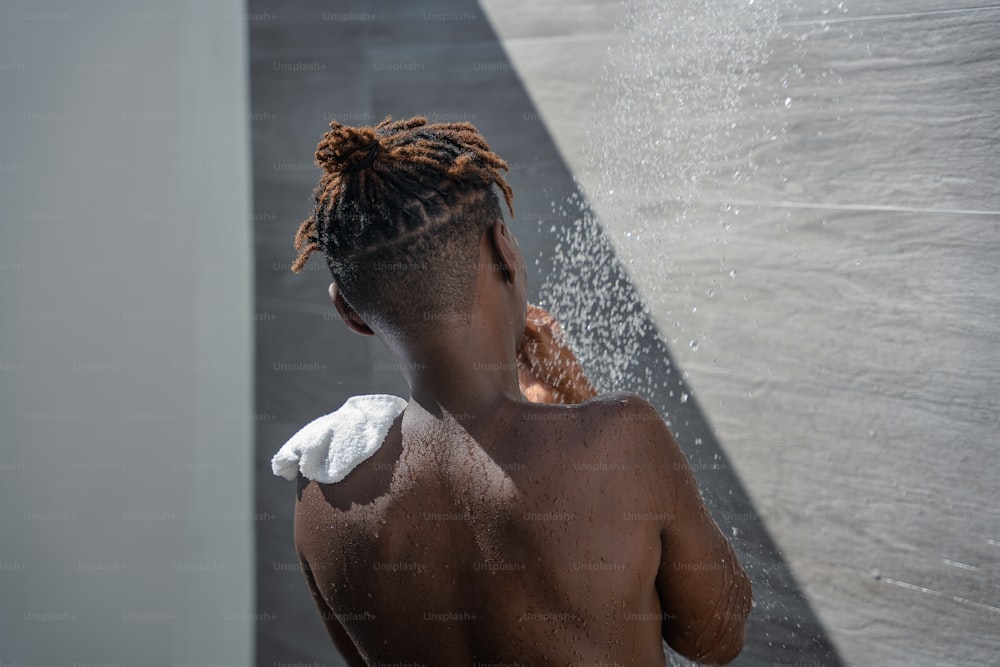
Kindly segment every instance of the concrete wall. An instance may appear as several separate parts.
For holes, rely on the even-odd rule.
[[[8,1],[0,12],[0,521],[0,664],[241,665],[257,661],[333,655],[290,552],[290,488],[270,476],[267,460],[285,435],[354,392],[404,389],[398,377],[380,370],[388,356],[328,318],[321,261],[301,277],[288,273],[291,234],[308,207],[311,150],[331,115],[357,123],[420,112],[472,119],[520,168],[512,175],[523,221],[554,223],[548,203],[574,191],[569,175],[577,177],[654,317],[715,432],[728,470],[747,486],[751,522],[766,524],[843,658],[851,664],[987,664],[994,658],[1000,605],[1000,516],[997,509],[1000,311],[994,286],[1000,261],[997,8],[919,0],[868,4],[770,3],[756,15],[747,3],[443,3],[431,13],[402,3],[356,2],[325,19],[319,2],[271,10],[262,3],[89,3]],[[645,181],[636,147],[652,136],[647,125],[621,150],[600,154],[619,99],[651,89],[627,42],[674,25],[692,62],[720,57],[720,40],[733,38],[759,76],[729,99],[713,93],[733,82],[703,77],[683,108],[664,105],[657,123],[686,137],[663,156],[700,169],[679,198],[675,180]],[[663,40],[641,45],[663,94],[693,85]],[[743,664],[771,664],[802,652],[761,636]],[[258,207],[250,212],[248,121],[254,122]],[[330,362],[323,373],[285,372],[296,361]],[[540,249],[555,244],[540,228],[517,231]],[[248,59],[261,84],[250,112],[246,76]],[[251,265],[251,220],[256,222],[256,310]],[[256,330],[258,390],[254,409],[252,339]],[[248,21],[260,40],[251,58],[245,42]],[[699,141],[726,127],[725,144]],[[254,564],[253,525],[257,531],[263,562]],[[255,607],[254,577],[269,587]],[[420,75],[384,66],[422,64]],[[439,21],[453,10],[477,20]],[[619,198],[604,197],[611,178]]]
[[[253,647],[252,529],[250,468],[252,429],[250,211],[245,23],[242,2],[62,2],[4,2],[0,13],[0,387],[0,663],[6,665],[249,665]]]

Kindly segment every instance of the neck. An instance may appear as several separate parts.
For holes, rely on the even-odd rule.
[[[470,417],[490,414],[504,400],[523,401],[518,382],[516,352],[512,338],[497,331],[500,327],[490,331],[453,331],[439,337],[432,342],[406,348],[404,353],[399,355],[404,361],[405,375],[410,386],[413,400],[429,412],[438,414],[442,411]]]

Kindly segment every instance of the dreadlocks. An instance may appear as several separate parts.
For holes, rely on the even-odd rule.
[[[482,232],[501,215],[493,184],[498,186],[512,215],[513,192],[498,170],[508,170],[508,164],[491,150],[477,129],[469,122],[429,124],[424,116],[393,122],[389,116],[374,127],[348,127],[334,121],[318,145],[314,159],[323,172],[314,193],[314,209],[295,235],[295,247],[299,254],[290,268],[298,273],[313,252],[321,251],[345,299],[365,318],[433,320],[433,313],[462,310],[469,307]]]

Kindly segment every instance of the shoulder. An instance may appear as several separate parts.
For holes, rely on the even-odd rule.
[[[655,407],[640,395],[630,392],[612,392],[599,395],[580,405],[583,418],[599,424],[609,432],[618,435],[628,435],[635,436],[646,435],[651,437],[668,435],[669,431],[663,418]]]
[[[635,416],[642,415],[650,415],[659,418],[659,412],[644,398],[636,393],[624,391],[618,391],[601,394],[587,402],[594,403],[609,408],[613,407],[623,415]]]
[[[675,445],[667,425],[657,409],[641,396],[630,392],[609,392],[594,397],[580,404],[568,405],[555,405],[533,404],[524,414],[523,419],[535,421],[549,433],[557,432],[567,437],[562,446],[588,456],[625,461],[634,461],[640,464],[656,463],[671,468],[670,460],[673,456]]]
[[[535,403],[523,404],[522,420],[557,424],[561,423],[575,425],[587,432],[620,435],[626,433],[653,432],[668,433],[667,426],[657,409],[641,396],[631,392],[611,392],[598,395],[584,402],[570,405]]]
[[[597,434],[592,441],[598,453],[608,460],[620,461],[627,469],[634,470],[636,481],[644,480],[655,486],[670,482],[683,463],[684,457],[663,417],[657,409],[643,397],[631,392],[614,392],[600,395],[580,406],[585,412],[586,431]]]
[[[521,402],[518,406],[521,420],[543,428],[547,431],[578,431],[580,436],[595,436],[600,433],[612,433],[631,424],[640,424],[644,422],[661,419],[655,409],[639,395],[628,392],[612,392],[598,395],[581,403],[568,404],[533,402]]]

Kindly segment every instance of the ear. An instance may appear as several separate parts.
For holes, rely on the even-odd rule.
[[[329,286],[328,291],[331,300],[345,323],[349,329],[360,335],[369,336],[375,335],[374,333],[360,316],[344,299],[337,287],[336,282],[332,282]]]
[[[520,269],[517,265],[516,241],[501,218],[492,223],[490,231],[490,238],[506,282],[513,285]]]

